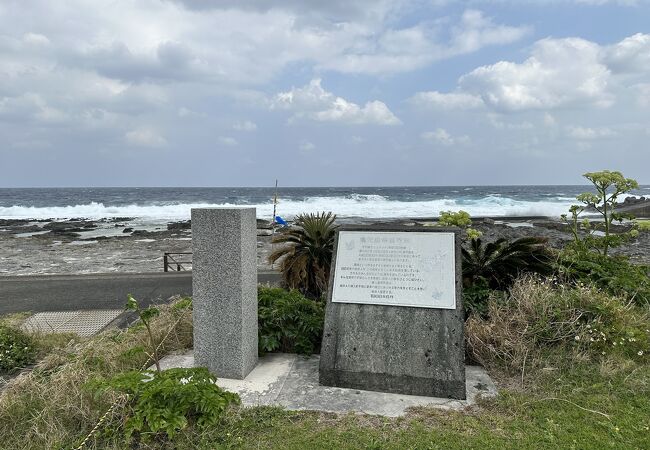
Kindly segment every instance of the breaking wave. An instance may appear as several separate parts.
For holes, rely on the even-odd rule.
[[[479,198],[452,198],[409,201],[390,199],[380,195],[370,195],[353,194],[344,196],[315,196],[302,199],[281,199],[277,207],[277,213],[283,217],[291,218],[298,214],[322,211],[331,211],[342,217],[387,218],[437,217],[442,210],[465,210],[473,216],[551,216],[556,217],[565,212],[574,201],[569,197],[560,196],[536,201],[527,201],[496,195],[489,195]],[[129,217],[154,220],[180,220],[189,219],[191,208],[220,207],[256,207],[258,218],[270,218],[274,207],[270,201],[266,203],[251,204],[245,203],[203,203],[133,204],[117,206],[106,205],[100,202],[91,202],[83,204],[63,206],[39,207],[15,205],[7,207],[0,207],[0,218],[9,219],[61,219],[80,218],[95,219],[117,217]]]

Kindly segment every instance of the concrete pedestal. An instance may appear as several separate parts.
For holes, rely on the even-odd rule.
[[[256,260],[256,212],[254,208],[202,208],[192,209],[193,287],[194,350],[197,365],[206,367],[218,377],[242,379],[254,368],[258,358],[257,273]]]

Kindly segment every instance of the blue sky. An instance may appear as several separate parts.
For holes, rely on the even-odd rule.
[[[521,0],[317,1],[279,0],[271,3],[259,0],[112,0],[83,1],[7,0],[0,3],[0,186],[268,186],[278,177],[284,186],[374,185],[576,184],[583,172],[609,168],[650,184],[650,2],[646,0]]]

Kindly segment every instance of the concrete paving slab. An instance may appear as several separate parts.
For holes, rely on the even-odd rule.
[[[119,309],[111,309],[107,310],[75,311],[41,312],[35,314],[27,319],[23,325],[23,329],[34,332],[53,333],[75,333],[82,337],[88,337],[96,334],[118,317],[125,310]]]
[[[485,370],[477,366],[466,366],[466,379],[467,399],[463,400],[407,395],[322,386],[319,383],[319,356],[305,357],[293,354],[269,354],[260,358],[258,364],[244,380],[236,380],[219,378],[217,383],[221,388],[240,394],[243,406],[276,405],[291,410],[313,410],[338,413],[361,413],[394,417],[404,415],[408,407],[427,406],[450,410],[461,410],[476,403],[478,396],[491,397],[497,394],[496,387]],[[167,356],[160,362],[163,369],[178,367],[194,367],[193,352]]]

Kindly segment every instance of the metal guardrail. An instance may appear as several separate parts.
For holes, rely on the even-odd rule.
[[[192,252],[165,252],[163,258],[164,272],[175,271],[179,272],[189,270],[186,266],[192,266],[192,257],[191,259]],[[186,255],[190,255],[189,259]]]

